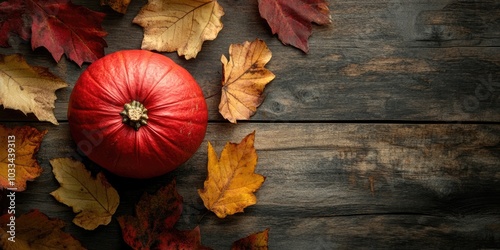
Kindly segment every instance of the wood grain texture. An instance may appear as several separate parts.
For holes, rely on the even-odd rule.
[[[330,1],[329,5],[332,11],[332,25],[315,26],[310,41],[310,53],[306,54],[289,46],[283,46],[271,32],[264,20],[259,15],[257,5],[254,1],[224,1],[219,1],[226,13],[222,19],[224,27],[216,40],[205,42],[197,59],[187,61],[173,53],[165,54],[189,70],[199,83],[207,97],[210,120],[223,120],[217,110],[220,99],[221,66],[220,58],[223,53],[227,56],[229,45],[259,38],[265,41],[273,53],[273,58],[267,67],[278,76],[264,91],[266,99],[252,119],[256,121],[269,120],[287,121],[292,120],[323,121],[349,120],[354,121],[365,120],[500,121],[500,47],[500,4],[494,0],[480,1],[457,1],[443,0],[430,2],[422,0],[403,1],[389,0],[365,1]],[[139,48],[143,35],[141,27],[130,23],[145,1],[133,1],[126,15],[116,14],[96,2],[74,1],[96,10],[104,11],[108,14],[103,24],[104,29],[108,32],[106,54],[118,50]],[[30,63],[48,67],[68,82],[70,87],[58,92],[55,113],[58,120],[66,120],[67,104],[72,87],[85,67],[81,68],[64,58],[57,65],[43,48],[32,52],[29,44],[13,39],[13,49],[0,49],[0,53],[8,54],[16,52],[24,54]],[[23,120],[33,121],[33,117],[26,118],[19,112],[1,112],[0,120]]]
[[[233,241],[269,227],[270,249],[461,249],[500,248],[500,4],[497,0],[370,0],[328,1],[332,13],[332,25],[314,26],[308,54],[282,44],[259,15],[256,1],[219,0],[226,14],[222,18],[224,27],[216,40],[205,42],[196,59],[187,61],[173,53],[164,54],[190,71],[203,89],[208,104],[210,121],[205,141],[194,156],[179,169],[167,175],[149,180],[124,179],[105,173],[108,179],[120,194],[121,202],[115,216],[132,214],[134,206],[144,192],[153,192],[175,178],[185,202],[183,214],[178,224],[180,229],[190,229],[200,224],[203,244],[216,249],[228,249]],[[16,194],[16,213],[22,213],[37,208],[51,217],[60,218],[67,222],[66,231],[74,235],[89,249],[127,249],[115,218],[109,226],[86,231],[70,223],[74,214],[68,206],[58,203],[49,193],[60,187],[51,172],[49,160],[58,157],[72,157],[81,161],[95,173],[102,169],[78,153],[70,136],[66,115],[69,96],[76,80],[87,65],[81,68],[64,58],[57,64],[45,49],[32,50],[28,43],[12,38],[13,48],[0,48],[1,54],[22,53],[31,64],[46,67],[67,81],[70,87],[57,91],[55,114],[61,126],[37,122],[35,117],[12,110],[0,110],[0,122],[8,126],[27,125],[49,130],[36,157],[45,171],[36,181],[28,183],[28,191]],[[202,188],[207,172],[207,140],[220,152],[227,141],[236,142],[256,130],[255,144],[259,158],[256,172],[268,178],[257,193],[258,203],[239,214],[221,220],[204,208],[196,190]],[[264,40],[274,55],[267,67],[278,76],[266,88],[264,101],[250,121],[231,124],[224,121],[218,112],[221,86],[221,54],[228,55],[229,44],[252,41],[256,38]],[[126,15],[117,14],[95,1],[73,0],[78,4],[108,13],[103,25],[108,34],[106,54],[118,50],[140,48],[143,33],[139,26],[132,24],[132,20],[147,0],[132,0]],[[4,191],[0,204],[6,204]]]
[[[184,212],[178,224],[179,228],[192,228],[200,223],[203,243],[215,249],[228,249],[232,242],[253,232],[270,227],[270,245],[272,249],[306,249],[310,246],[316,246],[320,249],[343,248],[424,248],[434,241],[437,248],[453,248],[500,247],[500,199],[500,125],[472,125],[450,124],[439,125],[333,124],[323,123],[285,124],[247,123],[238,125],[224,124],[211,124],[204,142],[194,157],[177,170],[164,176],[144,181],[119,178],[108,173],[107,178],[120,193],[121,203],[115,215],[132,214],[134,205],[144,192],[153,192],[175,178],[180,193],[184,198]],[[266,176],[266,181],[257,193],[258,204],[245,209],[245,213],[222,219],[205,210],[196,190],[202,187],[206,176],[207,146],[209,140],[219,153],[227,141],[238,142],[246,135],[256,130],[255,146],[259,157],[256,172]],[[56,157],[71,157],[81,160],[93,171],[100,171],[99,167],[77,153],[70,138],[67,123],[54,128],[48,125],[32,124],[41,129],[46,127],[49,131],[37,156],[45,172],[35,182],[29,183],[27,191],[17,194],[18,214],[37,207],[52,217],[62,218],[69,223],[66,230],[82,241],[90,249],[123,249],[121,234],[115,218],[109,226],[99,228],[94,231],[86,231],[70,223],[74,215],[70,208],[57,202],[48,194],[59,187],[51,172],[49,160]]]

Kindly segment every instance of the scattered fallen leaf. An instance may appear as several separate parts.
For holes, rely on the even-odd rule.
[[[7,108],[19,110],[26,114],[29,113],[34,113],[37,118],[42,121],[48,121],[54,124],[58,124],[57,120],[52,112],[55,107],[54,102],[56,99],[55,91],[68,86],[66,82],[51,73],[45,68],[32,66],[28,65],[22,56],[18,54],[5,56],[0,54],[0,80],[3,84],[0,84],[0,104]]]
[[[57,158],[50,161],[53,168],[53,172],[61,187],[50,193],[58,201],[72,207],[74,212],[79,214],[72,221],[77,225],[88,230],[92,230],[96,228],[100,225],[108,225],[119,204],[119,197],[118,193],[108,182],[103,173],[98,173],[95,179],[81,162],[76,161],[69,158]]]
[[[107,5],[109,6],[115,11],[122,14],[125,14],[129,5],[131,0],[100,0],[101,5]]]
[[[229,50],[229,61],[223,54],[221,60],[223,68],[222,91],[219,107],[219,112],[232,123],[236,123],[237,120],[247,120],[255,113],[257,108],[263,101],[262,93],[266,85],[275,78],[274,74],[263,66],[270,61],[272,54],[263,40],[256,39],[254,42],[246,42],[242,44],[231,44]]]
[[[0,248],[8,250],[44,249],[72,249],[74,250],[85,249],[77,239],[62,230],[64,223],[61,219],[50,219],[44,214],[37,210],[33,210],[16,218],[15,223],[15,229],[13,233],[9,225],[11,214],[5,214],[0,217]],[[10,241],[9,238],[15,240],[15,242]],[[16,238],[11,238],[14,234]]]
[[[265,229],[264,231],[256,233],[253,234],[241,239],[234,242],[231,247],[231,250],[267,250],[268,248],[268,237],[269,229]]]
[[[238,144],[232,143],[226,143],[219,160],[215,151],[210,143],[208,143],[208,175],[204,185],[204,189],[199,189],[198,192],[204,203],[205,207],[216,214],[220,219],[238,212],[242,212],[245,207],[256,204],[257,200],[254,194],[261,186],[265,180],[264,176],[254,173],[257,162],[257,154],[254,147],[255,131],[247,136]]]
[[[27,40],[29,39],[31,32],[30,26],[26,24],[23,17],[24,13],[25,6],[23,1],[6,1],[0,3],[0,47],[10,47],[9,42],[9,38],[12,33],[19,35],[22,39]]]
[[[328,4],[325,0],[298,0],[294,1],[284,0],[258,0],[260,14],[267,22],[271,28],[273,34],[278,34],[278,38],[286,45],[289,44],[300,49],[305,52],[309,51],[308,43],[308,39],[312,33],[312,22],[321,25],[329,24],[331,21]]]
[[[177,191],[175,185],[175,180],[173,182],[159,190],[154,195],[145,194],[142,196],[135,209],[136,216],[122,216],[118,217],[118,221],[122,230],[123,239],[128,245],[134,249],[209,249],[201,245],[201,238],[199,226],[192,230],[185,231],[181,231],[174,228],[182,213],[182,205],[183,199]]]
[[[0,189],[6,188],[7,189],[19,192],[26,190],[26,181],[31,181],[38,177],[43,172],[34,155],[38,152],[43,138],[48,131],[47,130],[39,131],[37,129],[27,126],[10,128],[0,125],[0,159],[2,159],[0,163]]]
[[[73,4],[68,0],[10,0],[0,5],[0,25],[2,33],[0,36],[0,44],[8,45],[8,36],[11,32],[16,33],[26,41],[31,33],[31,45],[33,49],[40,47],[45,47],[52,55],[55,60],[59,61],[64,53],[71,60],[76,62],[80,66],[85,62],[93,62],[104,55],[104,49],[107,45],[103,38],[107,33],[102,29],[101,25],[105,15],[102,13],[93,11],[85,7]]]
[[[224,14],[223,9],[216,0],[149,0],[147,4],[143,7],[138,15],[133,19],[133,23],[136,23],[144,28],[144,36],[141,49],[154,50],[162,52],[170,52],[177,51],[179,56],[183,56],[187,59],[195,58],[202,47],[203,42],[207,40],[214,40],[221,29],[223,25],[220,19]]]

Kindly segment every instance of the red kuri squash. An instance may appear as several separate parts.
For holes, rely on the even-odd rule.
[[[71,134],[79,149],[93,161],[116,175],[135,178],[148,178],[162,175],[175,169],[193,155],[204,139],[208,117],[206,103],[201,89],[190,73],[165,56],[144,50],[125,50],[109,54],[91,64],[81,75],[71,93],[68,110],[68,117]]]

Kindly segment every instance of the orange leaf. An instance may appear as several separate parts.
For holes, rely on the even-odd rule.
[[[125,14],[129,5],[131,0],[100,0],[101,5],[106,5],[110,6],[113,10],[122,14]]]
[[[265,180],[264,176],[254,173],[257,161],[257,155],[254,146],[255,131],[247,136],[238,144],[232,143],[227,143],[221,154],[220,160],[217,155],[210,142],[208,145],[208,176],[204,184],[204,190],[199,189],[198,192],[204,203],[205,207],[216,214],[220,219],[238,212],[242,212],[245,207],[256,204],[257,200],[254,194],[261,186]]]
[[[38,177],[41,173],[42,169],[34,156],[38,151],[43,138],[47,132],[47,130],[41,131],[41,132],[34,128],[27,126],[10,128],[0,125],[0,159],[2,159],[0,163],[0,187],[15,191],[24,191],[26,188],[26,181],[31,181]]]
[[[268,237],[269,229],[265,229],[264,231],[256,233],[253,234],[241,239],[234,242],[231,247],[231,250],[267,250],[268,248]]]
[[[221,60],[223,67],[222,91],[221,100],[219,106],[219,112],[232,123],[236,123],[236,120],[246,120],[255,114],[257,108],[263,101],[262,94],[266,85],[275,78],[274,74],[263,66],[268,63],[272,56],[271,52],[268,48],[264,41],[256,39],[254,42],[246,42],[242,44],[232,44],[229,49],[229,61],[223,54]]]
[[[154,50],[162,52],[170,52],[177,51],[179,56],[183,56],[187,59],[195,58],[197,54],[201,49],[203,42],[207,40],[214,40],[217,36],[223,25],[220,19],[224,14],[223,9],[216,0],[149,0],[147,4],[143,7],[138,15],[133,19],[133,23],[136,23],[144,28],[144,36],[141,49]]]
[[[26,214],[20,216],[13,221],[10,214],[5,214],[0,217],[0,249],[14,250],[37,249],[75,249],[73,250],[85,249],[80,242],[67,233],[61,230],[64,226],[64,221],[57,219],[50,219],[44,214],[37,210],[33,210]],[[15,224],[14,227],[8,224]]]

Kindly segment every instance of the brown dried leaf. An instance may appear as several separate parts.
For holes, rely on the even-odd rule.
[[[242,44],[232,44],[229,49],[229,53],[230,57],[229,61],[223,54],[221,60],[223,67],[222,91],[221,100],[219,106],[219,112],[232,123],[236,123],[237,120],[247,120],[255,113],[258,106],[263,102],[263,98],[262,94],[266,85],[274,79],[275,75],[270,71],[263,67],[270,61],[272,54],[263,40],[256,39],[254,42],[246,42]]]
[[[61,187],[51,193],[58,201],[72,207],[74,212],[79,214],[72,221],[77,225],[88,230],[92,230],[96,228],[100,225],[108,225],[119,204],[119,197],[118,193],[107,181],[103,174],[99,173],[94,179],[91,175],[90,172],[86,170],[84,165],[77,161],[67,158],[58,158],[49,160],[53,168],[53,172]]]
[[[109,6],[115,11],[122,14],[125,14],[129,5],[131,1],[132,0],[100,0],[101,5],[107,5]]]
[[[179,56],[183,56],[187,59],[195,58],[197,54],[201,49],[203,42],[207,40],[214,40],[221,29],[223,25],[220,19],[224,14],[223,9],[216,0],[149,0],[147,4],[143,7],[138,15],[133,19],[133,23],[136,23],[144,28],[144,36],[141,49],[154,50],[162,52],[170,52],[177,51]]]
[[[37,118],[42,121],[48,121],[54,124],[59,125],[52,111],[55,107],[54,102],[56,99],[55,91],[68,86],[66,82],[51,73],[45,68],[32,66],[28,65],[24,58],[18,54],[5,56],[0,54],[0,81],[3,81],[0,85],[0,104],[7,108],[19,110],[25,114],[30,113],[34,113]]]

